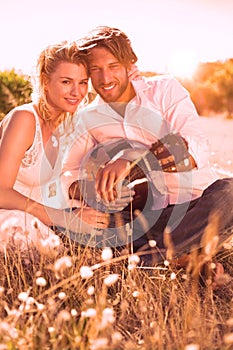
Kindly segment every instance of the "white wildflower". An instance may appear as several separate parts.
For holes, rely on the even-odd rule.
[[[39,276],[36,280],[36,284],[39,286],[43,287],[46,286],[47,282],[45,279],[46,278],[40,277]]]
[[[104,329],[108,324],[113,324],[115,322],[114,311],[112,308],[105,308],[102,313],[102,320],[101,325]]]
[[[172,271],[170,278],[172,279],[170,280],[175,280],[176,278],[176,274],[173,272]]]
[[[78,313],[76,309],[71,309],[71,315],[74,317],[78,315]]]
[[[59,292],[58,297],[61,301],[62,300],[65,299],[66,295],[66,293],[64,292]]]
[[[87,294],[90,296],[94,294],[95,290],[94,286],[89,286],[87,290]]]
[[[72,318],[71,317],[70,313],[66,310],[61,310],[63,311],[60,311],[57,317],[58,322],[68,321]]]
[[[51,248],[55,248],[60,246],[60,240],[58,236],[54,234],[55,235],[51,235],[48,239],[49,244]]]
[[[72,265],[72,261],[71,257],[67,256],[64,256],[60,258],[54,263],[54,270],[58,272],[62,272],[67,268],[71,267]]]
[[[19,310],[21,311],[25,311],[23,312],[27,311],[30,311],[31,307],[31,305],[29,304],[23,304],[21,306],[20,304]]]
[[[28,293],[26,292],[22,292],[18,294],[18,299],[21,301],[26,302],[26,301],[28,298]]]
[[[112,250],[110,247],[107,247],[103,249],[101,256],[104,261],[112,259],[113,255]]]
[[[35,303],[37,301],[32,297],[28,297],[26,301],[27,304],[30,305]]]
[[[40,303],[37,303],[37,307],[39,311],[42,311],[44,308],[44,304]]]
[[[138,296],[139,298],[140,292],[139,291],[135,291],[132,293],[133,297],[137,298]]]
[[[216,269],[216,264],[213,262],[212,261],[210,265],[211,269],[214,269],[212,270]]]
[[[45,239],[41,239],[40,242],[42,246],[42,247],[47,248],[55,248],[60,246],[60,240],[58,236],[54,234],[55,235],[52,235]]]
[[[54,333],[55,332],[55,328],[51,326],[52,327],[48,327],[48,332],[50,333]]]
[[[130,265],[137,265],[140,261],[140,259],[138,255],[134,254],[132,255],[130,255],[128,259],[129,266]]]
[[[157,244],[158,243],[154,240],[149,240],[149,242],[148,242],[150,247],[152,247],[152,248],[156,246]]]
[[[109,286],[114,284],[118,280],[119,276],[118,274],[111,274],[105,278],[104,277],[104,281],[103,281],[106,286]]]
[[[80,274],[83,279],[87,279],[92,277],[93,276],[93,272],[91,268],[88,266],[82,266],[80,269]]]
[[[83,317],[87,317],[91,318],[96,316],[97,312],[96,313],[96,309],[92,308],[90,308],[84,311],[82,311],[81,316]]]

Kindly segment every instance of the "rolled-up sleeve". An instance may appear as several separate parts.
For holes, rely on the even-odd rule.
[[[170,79],[168,84],[168,80],[163,82],[164,86],[161,90],[161,105],[164,110],[164,117],[169,124],[170,130],[172,132],[179,132],[183,138],[184,137],[188,144],[188,148],[189,152],[195,160],[197,165],[197,168],[201,168],[208,163],[209,155],[209,143],[202,129],[199,116],[187,90],[175,79]]]

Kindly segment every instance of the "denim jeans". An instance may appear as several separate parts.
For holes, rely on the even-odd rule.
[[[150,229],[140,236],[140,231],[142,228],[139,222],[134,225],[133,236],[140,237],[133,241],[134,252],[153,249],[154,253],[142,255],[141,260],[148,264],[153,255],[153,260],[158,262],[165,259],[167,248],[164,243],[164,229],[169,226],[171,240],[174,248],[174,258],[190,252],[193,249],[201,248],[203,234],[211,219],[212,214],[218,221],[217,227],[213,228],[219,236],[219,246],[233,234],[233,178],[226,178],[218,180],[209,186],[203,193],[201,197],[190,202],[177,205],[170,205],[163,209],[159,214],[155,211],[147,211],[144,215]],[[156,242],[156,248],[151,248],[147,241],[152,240]],[[159,217],[154,224],[154,216]]]

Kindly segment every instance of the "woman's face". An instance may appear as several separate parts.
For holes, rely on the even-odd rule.
[[[57,113],[59,115],[64,112],[74,113],[86,94],[88,89],[88,77],[87,72],[85,66],[81,64],[77,65],[77,64],[64,61],[60,63],[55,71],[51,74],[49,78],[45,83],[45,87],[47,98],[49,104]]]

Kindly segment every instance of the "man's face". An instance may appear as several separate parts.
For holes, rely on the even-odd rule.
[[[114,57],[108,50],[104,48],[100,48],[96,47],[91,50],[88,60],[90,76],[91,78],[92,84],[96,92],[101,96],[104,101],[108,103],[115,102],[129,102],[130,98],[130,91],[132,88],[128,78],[127,68]]]

